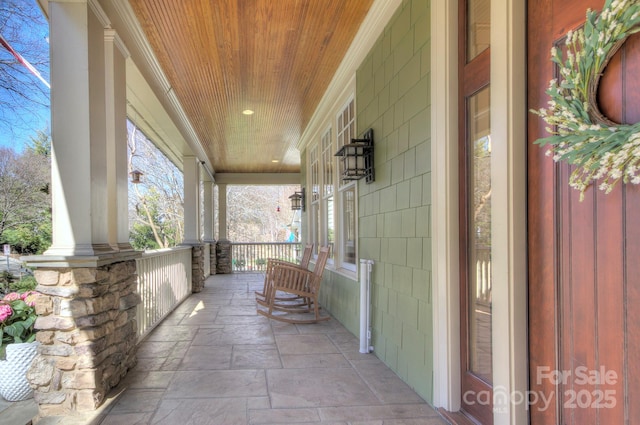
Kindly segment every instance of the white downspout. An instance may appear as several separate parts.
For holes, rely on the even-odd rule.
[[[359,353],[368,353],[374,350],[371,345],[370,311],[370,285],[372,266],[375,262],[372,260],[361,259],[360,262],[360,348]]]

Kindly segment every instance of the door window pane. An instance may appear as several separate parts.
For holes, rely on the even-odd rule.
[[[492,337],[491,324],[492,306],[491,291],[492,285],[491,262],[491,143],[490,120],[490,88],[485,88],[468,99],[469,134],[467,149],[468,179],[467,201],[468,233],[468,263],[469,337],[469,367],[471,372],[488,382],[492,381]]]
[[[469,62],[485,50],[490,46],[490,0],[468,0],[467,5],[467,61]]]

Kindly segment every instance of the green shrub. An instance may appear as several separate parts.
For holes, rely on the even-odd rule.
[[[10,290],[13,292],[21,292],[19,293],[35,290],[37,283],[36,279],[32,276],[28,275],[17,281],[10,283]]]

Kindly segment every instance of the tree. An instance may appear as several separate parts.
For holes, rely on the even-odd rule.
[[[28,254],[41,253],[51,244],[51,204],[49,192],[50,172],[50,157],[42,154],[34,149],[28,148],[21,154],[17,154],[13,149],[0,147],[0,242],[9,243],[19,252]],[[43,147],[47,147],[48,139],[42,141],[43,133],[38,135],[38,142]]]
[[[288,238],[291,224],[294,218],[294,214],[290,207],[288,196],[299,190],[299,186],[228,186],[227,218],[229,227],[228,236],[230,240],[237,242],[285,242]]]
[[[133,123],[128,122],[129,171],[137,170],[143,172],[143,181],[139,184],[129,183],[129,209],[130,239],[133,247],[137,249],[154,249],[175,246],[183,241],[183,178],[179,169],[161,153]]]
[[[25,131],[31,131],[35,122],[49,121],[49,88],[42,83],[11,53],[5,48],[0,45],[0,131],[10,134],[15,134]],[[40,72],[45,80],[49,81],[49,47],[47,41],[48,25],[39,8],[34,0],[1,0],[0,5],[0,34],[9,44],[16,51]]]
[[[154,249],[172,247],[182,242],[184,233],[183,178],[179,169],[164,156],[132,122],[128,122],[129,173],[134,170],[143,172],[142,182],[138,184],[129,183],[129,218],[130,242],[135,249]],[[238,242],[284,242],[288,240],[291,225],[294,215],[290,208],[289,196],[299,189],[299,186],[235,186],[228,186],[227,216],[230,240]]]

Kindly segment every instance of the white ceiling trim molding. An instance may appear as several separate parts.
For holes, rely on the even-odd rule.
[[[89,6],[96,16],[104,28],[111,28],[111,23],[107,15],[103,9],[100,5],[97,0],[89,0],[88,3]]]
[[[175,94],[154,53],[128,1],[109,1],[119,16],[127,32],[128,32],[142,56],[138,60],[144,61],[144,64],[138,63],[137,65],[139,69],[143,65],[151,74],[160,89],[161,93],[155,90],[157,98],[164,100],[169,108],[169,114],[179,121],[178,127],[182,129],[182,133],[187,144],[195,155],[202,161],[205,161],[205,166],[209,174],[213,174],[214,170],[202,145],[182,106]]]
[[[325,122],[327,115],[331,114],[337,101],[354,76],[356,71],[370,51],[380,35],[384,30],[389,21],[402,2],[402,0],[375,0],[365,18],[330,83],[326,91],[296,146],[301,153],[313,140],[313,136]]]

